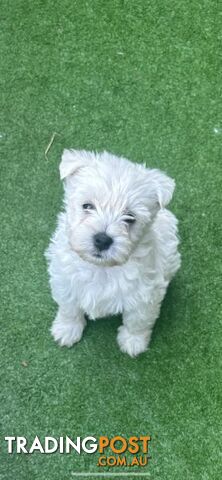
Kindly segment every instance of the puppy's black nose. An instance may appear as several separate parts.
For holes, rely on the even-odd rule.
[[[100,251],[106,250],[110,247],[113,242],[113,239],[105,233],[104,232],[100,232],[100,233],[95,234],[93,239],[95,247]]]

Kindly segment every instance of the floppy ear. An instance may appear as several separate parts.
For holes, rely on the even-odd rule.
[[[72,174],[78,169],[84,166],[88,165],[90,159],[89,157],[91,156],[90,152],[74,150],[71,150],[65,149],[62,155],[62,159],[59,167],[60,175],[61,180],[62,180]]]
[[[152,185],[152,182],[155,190],[155,196],[159,205],[160,208],[163,208],[168,205],[172,198],[175,187],[175,181],[164,173],[157,169],[150,169],[152,170],[148,170],[150,177],[150,181]]]

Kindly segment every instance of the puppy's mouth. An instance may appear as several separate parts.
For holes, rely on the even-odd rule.
[[[93,256],[96,258],[102,259],[103,258],[101,254],[99,253],[95,253]]]
[[[98,252],[87,253],[82,251],[76,250],[74,251],[79,255],[81,259],[89,263],[99,266],[108,266],[106,267],[120,266],[124,264],[127,260],[123,261],[119,261],[116,259],[112,257],[106,257],[108,256]]]
[[[117,261],[115,258],[109,257],[101,253],[95,252],[88,259],[88,261],[97,265],[106,266],[115,266],[122,265],[122,262]]]

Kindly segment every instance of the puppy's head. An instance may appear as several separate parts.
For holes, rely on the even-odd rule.
[[[156,169],[148,169],[141,165],[133,163],[123,158],[119,158],[106,152],[100,154],[83,151],[64,150],[60,167],[60,177],[65,180],[65,200],[67,215],[67,224],[69,239],[72,248],[83,260],[96,264],[111,266],[120,265],[126,262],[145,234],[159,209],[165,207],[171,200],[174,188],[174,181],[162,172]]]

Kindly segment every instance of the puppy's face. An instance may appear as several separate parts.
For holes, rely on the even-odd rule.
[[[149,170],[140,165],[132,163],[125,159],[116,157],[107,153],[97,154],[81,151],[70,151],[64,150],[60,170],[61,178],[66,178],[65,187],[65,199],[68,222],[67,226],[70,244],[74,251],[84,260],[98,265],[113,266],[125,263],[142,239],[160,207],[164,206],[169,202],[173,192],[174,186],[174,181],[158,170]]]

